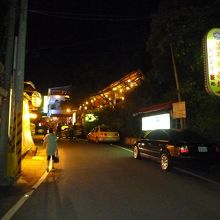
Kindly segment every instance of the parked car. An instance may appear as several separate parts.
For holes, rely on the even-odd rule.
[[[195,161],[209,161],[207,162],[215,161],[220,159],[220,146],[207,140],[202,136],[196,133],[186,130],[164,129],[158,129],[150,132],[142,139],[136,142],[133,148],[133,157],[136,159],[143,157],[154,159],[160,162],[161,169],[166,171],[170,170],[175,162],[186,161],[190,160]]]
[[[48,127],[44,125],[39,124],[39,126],[38,124],[35,128],[35,133],[38,134],[45,134],[43,135],[47,134]]]
[[[101,125],[91,129],[93,130],[89,132],[87,136],[87,140],[93,142],[97,143],[102,142],[116,142],[120,141],[120,137],[119,132],[105,125]]]
[[[61,134],[62,138],[74,139],[79,138],[84,138],[83,130],[81,126],[73,125],[68,125],[70,126],[64,125],[66,126],[62,126],[62,129]]]

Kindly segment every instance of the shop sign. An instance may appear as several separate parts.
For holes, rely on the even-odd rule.
[[[180,102],[172,103],[172,109],[173,107],[172,115],[173,119],[182,118],[186,118],[186,113],[185,102],[183,101]]]
[[[85,117],[85,121],[88,122],[93,122],[97,120],[99,118],[93,114],[86,114]]]
[[[34,107],[40,107],[42,100],[41,94],[39,92],[35,91],[34,91],[31,98],[32,104]]]
[[[213,95],[220,96],[220,28],[214,28],[209,31],[205,37],[204,42],[205,47],[204,47],[205,67],[205,87],[208,93]]]

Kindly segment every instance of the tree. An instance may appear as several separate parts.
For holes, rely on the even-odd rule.
[[[154,89],[153,98],[163,100],[165,99],[172,100],[177,97],[172,64],[170,46],[172,45],[178,73],[181,91],[182,99],[186,101],[187,113],[187,123],[190,128],[198,130],[214,137],[213,132],[218,126],[219,119],[217,119],[214,110],[220,108],[220,100],[205,93],[204,80],[203,60],[202,39],[204,35],[210,28],[215,27],[220,23],[220,19],[218,13],[220,6],[219,1],[202,1],[198,3],[196,2],[186,0],[178,1],[172,1],[161,1],[158,12],[152,16],[151,33],[147,42],[147,51],[151,54],[153,67],[148,76]]]

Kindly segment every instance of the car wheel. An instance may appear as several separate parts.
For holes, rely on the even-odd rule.
[[[172,169],[172,164],[170,159],[170,155],[169,157],[168,153],[162,153],[160,158],[160,162],[161,168],[163,171],[168,171]]]
[[[134,146],[133,151],[133,156],[135,159],[139,159],[140,157],[139,150],[137,146]]]

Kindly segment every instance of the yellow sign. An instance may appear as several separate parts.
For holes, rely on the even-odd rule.
[[[40,107],[42,100],[41,94],[39,92],[35,91],[34,91],[31,98],[32,102],[32,105],[35,107]]]
[[[88,122],[92,122],[96,120],[97,120],[97,116],[96,116],[93,114],[86,114],[85,117],[85,121]]]
[[[186,118],[186,114],[185,103],[183,100],[182,102],[172,103],[173,111],[172,116],[174,119],[179,118]]]

